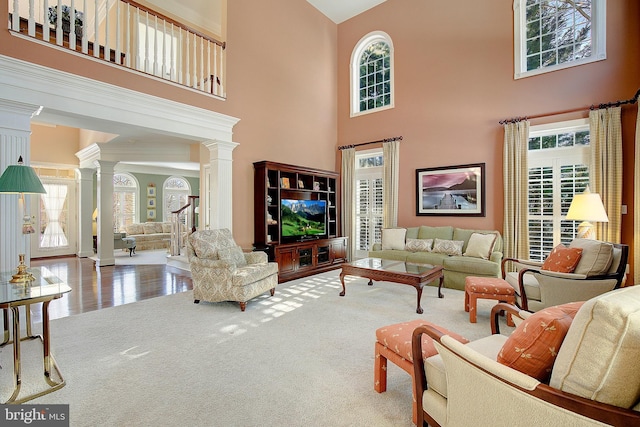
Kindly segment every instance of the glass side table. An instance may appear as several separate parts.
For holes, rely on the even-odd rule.
[[[14,382],[14,390],[10,398],[4,403],[22,403],[52,392],[61,388],[66,385],[50,349],[49,316],[48,311],[49,303],[55,299],[61,298],[64,294],[71,291],[70,287],[45,267],[27,269],[36,279],[26,283],[10,283],[14,271],[0,273],[0,307],[3,311],[4,329],[4,336],[0,348],[13,344]],[[45,380],[49,387],[43,391],[19,398],[21,384],[20,341],[38,339],[42,342],[43,350],[43,363]],[[43,303],[42,312],[42,335],[32,333],[32,327],[30,305]],[[20,337],[20,306],[25,306],[26,316],[26,337]],[[61,381],[54,381],[49,373],[53,368]],[[10,332],[9,319],[9,310],[12,314],[12,333]]]

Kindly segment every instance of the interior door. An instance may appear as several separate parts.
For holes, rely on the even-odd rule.
[[[31,258],[71,255],[77,253],[77,231],[78,227],[77,220],[76,185],[74,180],[43,178],[41,180],[47,194],[31,195],[31,211],[32,221],[34,225],[35,233],[31,234]]]

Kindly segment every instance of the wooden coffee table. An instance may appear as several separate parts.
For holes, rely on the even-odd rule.
[[[444,278],[442,266],[436,266],[425,264],[420,264],[374,258],[365,258],[348,263],[343,264],[340,279],[342,286],[342,291],[339,296],[345,296],[345,290],[344,277],[348,275],[361,277],[369,279],[368,285],[372,286],[374,280],[379,281],[386,281],[414,286],[417,293],[417,307],[416,312],[421,315],[423,311],[420,304],[423,286],[439,278],[438,293],[438,298],[444,298],[441,290]]]

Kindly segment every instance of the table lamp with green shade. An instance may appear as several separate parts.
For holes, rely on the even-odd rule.
[[[17,165],[9,165],[0,177],[0,193],[16,194],[20,195],[19,202],[23,211],[23,234],[29,234],[34,232],[29,216],[26,213],[24,203],[24,194],[42,194],[46,192],[34,169],[29,166],[23,164],[22,156],[20,156]],[[19,264],[17,268],[17,272],[10,281],[14,283],[25,283],[34,280],[33,275],[27,271],[27,267],[24,262],[25,254],[19,254]]]

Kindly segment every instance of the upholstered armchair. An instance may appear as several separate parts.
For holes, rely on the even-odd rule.
[[[414,389],[417,407],[417,426],[446,426],[599,426],[606,425],[623,426],[640,425],[640,364],[637,359],[640,341],[640,287],[634,286],[611,291],[583,303],[572,303],[545,309],[535,313],[526,312],[506,303],[498,303],[492,311],[493,335],[464,344],[428,325],[415,328],[412,338],[412,352],[414,363]],[[500,334],[496,319],[501,311],[509,312],[520,324],[509,337]],[[424,333],[432,338],[439,354],[423,359],[422,346]]]
[[[502,277],[515,288],[517,304],[523,309],[530,311],[538,311],[543,308],[574,301],[585,301],[601,294],[620,287],[623,283],[627,267],[629,249],[627,245],[621,244],[615,244],[589,239],[576,239],[568,246],[570,250],[581,250],[581,254],[575,267],[572,272],[560,272],[543,269],[543,262],[506,258],[502,262]],[[512,263],[516,271],[507,272],[508,263]]]
[[[198,303],[202,300],[210,302],[233,301],[239,302],[241,310],[245,312],[247,301],[269,290],[273,297],[275,291],[275,287],[278,281],[278,263],[268,262],[267,254],[263,252],[244,253],[241,248],[237,245],[228,229],[200,230],[193,233],[189,236],[187,246],[187,255],[189,260],[193,283],[194,303]]]

